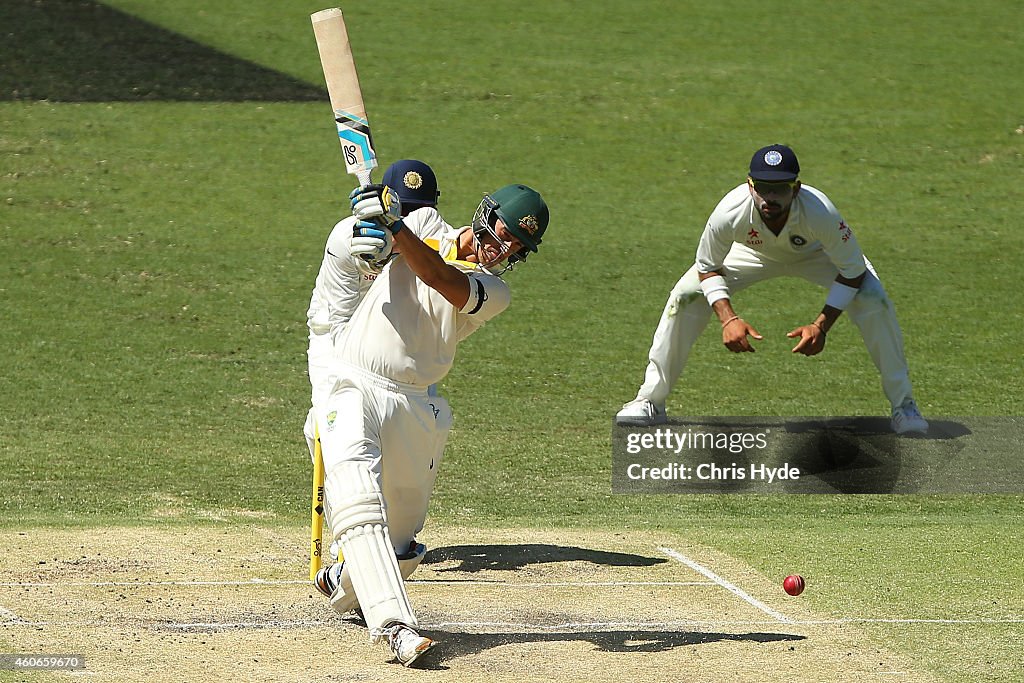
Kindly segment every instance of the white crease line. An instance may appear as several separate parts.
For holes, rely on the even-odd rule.
[[[192,630],[228,630],[290,628],[312,628],[331,625],[324,621],[314,620],[283,620],[279,621],[239,622],[171,622],[150,624],[150,627],[159,630],[187,631]]]
[[[971,619],[914,618],[901,619],[893,618],[854,618],[831,620],[815,620],[795,621],[791,623],[808,624],[833,624],[856,623],[893,624],[927,624],[950,625],[960,625],[1013,624],[1024,623],[1024,618],[1011,617],[1003,619],[991,619],[987,618]]]
[[[536,624],[516,622],[458,621],[420,624],[426,629],[463,628],[499,628],[542,631],[560,630],[603,629],[660,630],[684,628],[761,627],[778,625],[778,620],[679,620],[667,622],[565,622],[557,624]],[[158,622],[124,621],[115,623],[95,621],[68,621],[62,620],[58,622],[18,620],[5,623],[0,621],[0,627],[16,626],[35,627],[57,626],[67,628],[119,627],[127,623],[157,629],[178,630],[201,629],[249,629],[334,627],[345,622],[338,619],[326,618],[322,620],[289,620],[234,622]],[[841,618],[837,619],[805,620],[789,620],[787,626],[838,626],[862,624],[916,625],[991,625],[1024,624],[1024,618],[990,619],[914,619]]]
[[[706,626],[715,627],[740,625],[744,626],[773,624],[777,622],[712,622],[692,620],[683,620],[668,622],[630,622],[626,621],[566,622],[555,624],[528,624],[513,622],[488,622],[484,621],[462,622],[441,622],[421,625],[424,629],[465,628],[491,628],[524,629],[539,631],[572,630],[580,631],[585,630],[622,629],[640,632],[656,629],[661,630]]]
[[[697,627],[769,626],[778,624],[778,620],[678,620],[669,622],[569,622],[553,625],[527,624],[512,622],[446,622],[424,625],[425,628],[460,627],[496,627],[544,629],[602,627],[649,629],[677,628],[682,626]],[[789,619],[787,625],[800,626],[871,624],[922,624],[945,625],[987,625],[1024,624],[1024,618],[992,619],[886,619],[864,618],[842,618],[827,620],[801,620]]]
[[[457,580],[412,579],[405,582],[411,584],[418,584],[435,585],[439,584],[499,586],[506,588],[533,588],[556,587],[646,587],[700,586],[711,586],[716,584],[709,582],[702,581],[670,582],[540,582],[524,583],[499,581]]]
[[[13,612],[1,606],[0,607],[0,623],[5,622],[20,622],[20,618]]]
[[[12,588],[27,587],[106,587],[159,586],[237,586],[260,585],[308,585],[312,587],[312,582],[301,580],[270,580],[255,578],[249,580],[235,581],[126,581],[84,582],[61,581],[53,582],[18,582],[0,583],[0,587]]]
[[[241,581],[166,581],[82,582],[34,582],[0,583],[0,588],[12,588],[35,587],[47,588],[58,587],[136,587],[159,586],[235,586],[268,585],[272,586],[289,585],[306,585],[312,588],[312,583],[305,580],[269,580],[254,578]],[[499,586],[506,588],[580,587],[623,587],[636,586],[640,587],[663,586],[711,586],[715,583],[695,581],[689,582],[543,582],[525,583],[498,581],[473,580],[413,579],[406,582],[410,584],[435,585],[476,585]]]
[[[740,588],[689,558],[670,548],[660,547],[660,551],[698,572],[739,597],[749,604],[762,611],[781,623],[794,623],[789,618],[752,597]]]

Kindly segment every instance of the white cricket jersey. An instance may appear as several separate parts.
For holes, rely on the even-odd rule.
[[[470,277],[470,298],[461,310],[457,309],[438,292],[425,284],[417,277],[400,254],[379,275],[335,342],[335,357],[341,361],[404,384],[426,387],[441,380],[450,370],[458,343],[508,307],[511,293],[507,284],[497,276],[481,270],[474,264],[456,260],[458,231],[444,221],[435,210],[418,210],[403,220],[405,227],[438,251],[446,261]]]
[[[852,232],[827,196],[819,190],[808,185],[802,185],[792,204],[787,222],[777,237],[763,222],[745,182],[729,192],[719,203],[711,214],[698,245],[696,261],[700,274],[721,270],[726,256],[734,243],[741,244],[757,252],[766,259],[782,263],[794,263],[804,259],[813,252],[824,251],[843,277],[854,278],[865,272],[865,257]]]
[[[320,335],[332,332],[332,337],[336,337],[342,327],[348,322],[363,296],[380,272],[364,260],[352,257],[349,247],[356,219],[350,215],[335,225],[327,240],[321,265],[307,312],[307,324],[312,334]]]

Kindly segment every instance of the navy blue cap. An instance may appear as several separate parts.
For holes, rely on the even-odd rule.
[[[750,163],[749,175],[753,180],[774,181],[793,181],[797,179],[800,171],[799,163],[793,150],[784,145],[774,144],[760,149],[754,153]]]
[[[420,160],[400,160],[391,164],[386,170],[381,182],[396,191],[399,196],[404,207],[409,206],[411,210],[425,206],[436,206],[440,194],[438,190],[436,177],[430,166]]]

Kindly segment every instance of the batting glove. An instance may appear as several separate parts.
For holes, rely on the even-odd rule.
[[[369,221],[360,221],[353,227],[353,234],[349,244],[350,253],[365,261],[372,263],[383,263],[390,257],[393,247],[393,236],[389,230],[382,230],[379,224]]]
[[[377,184],[358,188],[349,195],[353,214],[360,221],[375,219],[381,223],[393,233],[397,232],[401,227],[402,210],[400,198],[396,192],[387,186]]]

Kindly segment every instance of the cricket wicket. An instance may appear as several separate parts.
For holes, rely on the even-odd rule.
[[[309,578],[312,582],[321,567],[323,544],[324,483],[324,466],[318,430],[315,439],[311,504],[311,521]]]

